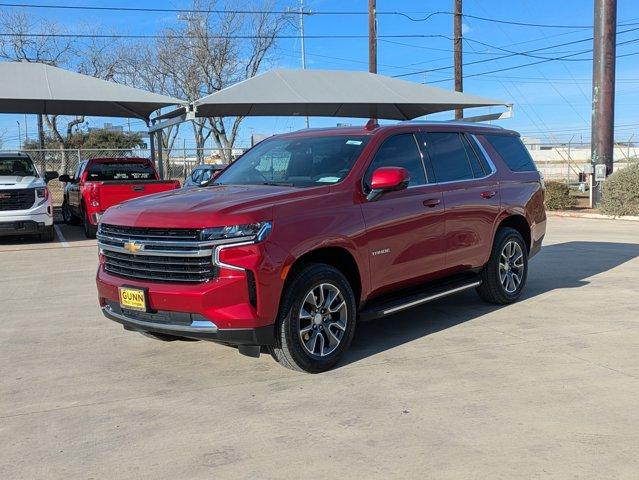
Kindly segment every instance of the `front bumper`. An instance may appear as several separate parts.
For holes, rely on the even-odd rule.
[[[24,210],[0,211],[0,236],[6,235],[37,234],[42,232],[53,225],[53,213],[50,200],[46,200],[41,205],[37,205],[30,209]]]
[[[233,345],[274,345],[274,325],[254,328],[226,329],[219,329],[217,325],[198,314],[168,311],[158,311],[150,313],[123,309],[115,302],[108,301],[102,308],[103,313],[106,317],[123,325],[125,329],[140,332],[160,333],[180,337],[213,341]]]

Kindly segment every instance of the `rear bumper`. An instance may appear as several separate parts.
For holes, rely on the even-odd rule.
[[[181,337],[212,341],[233,345],[274,345],[274,325],[252,328],[228,329],[219,329],[217,325],[198,314],[182,312],[159,311],[152,313],[148,313],[124,310],[115,302],[109,302],[101,308],[106,317],[123,325],[125,329],[141,332],[159,333]]]

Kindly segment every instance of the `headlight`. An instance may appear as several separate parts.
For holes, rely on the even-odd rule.
[[[37,188],[36,189],[36,194],[37,198],[44,198],[44,199],[48,198],[48,193],[49,195],[48,188],[46,187],[39,187]]]
[[[272,227],[272,222],[268,221],[248,224],[209,228],[202,230],[199,237],[203,241],[219,241],[221,243],[252,241],[262,241],[266,239],[270,232]]]

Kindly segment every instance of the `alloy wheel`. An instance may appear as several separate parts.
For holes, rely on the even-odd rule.
[[[524,277],[524,272],[525,268],[523,251],[521,245],[513,240],[509,240],[504,246],[500,255],[499,268],[499,278],[502,286],[507,293],[512,294],[518,289]]]
[[[300,340],[306,352],[315,357],[324,357],[334,352],[339,346],[344,336],[348,320],[347,304],[340,290],[335,285],[328,283],[323,283],[312,288],[305,296],[298,317],[298,331]]]

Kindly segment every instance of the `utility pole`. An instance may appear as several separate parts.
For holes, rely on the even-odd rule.
[[[300,39],[301,55],[302,69],[305,70],[306,68],[305,49],[304,26],[304,0],[300,0],[299,19]],[[310,124],[309,122],[309,118],[307,115],[305,118],[305,125],[308,129]]]
[[[376,17],[376,0],[369,0],[369,73],[377,73],[377,40]]]
[[[595,0],[594,7],[593,62],[592,109],[591,153],[593,165],[605,165],[607,175],[611,174],[613,170],[614,138],[614,107],[615,85],[616,37],[616,22],[617,0]],[[601,187],[593,189],[593,200],[595,205],[599,204],[601,197]]]
[[[462,44],[462,0],[454,0],[454,73],[455,91],[459,92],[463,92],[463,74],[462,59],[463,55]],[[455,119],[459,119],[463,118],[463,109],[455,109]]]
[[[377,35],[376,12],[376,0],[369,0],[369,10],[368,15],[369,25],[369,72],[376,74],[377,72]],[[376,113],[371,106],[371,108],[369,112],[370,116],[369,124],[373,124],[377,123]]]
[[[37,119],[38,139],[39,149],[42,150],[44,149],[44,134],[43,121],[43,117],[42,113],[37,115]]]
[[[22,149],[22,143],[21,130],[21,126],[20,122],[16,120],[16,122],[18,126],[18,135],[19,149]]]

